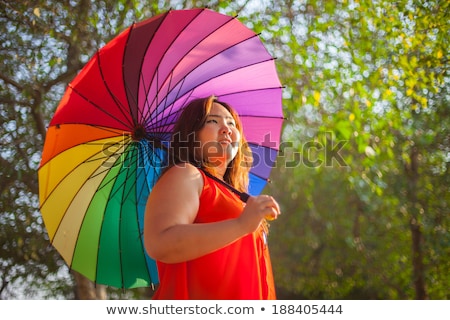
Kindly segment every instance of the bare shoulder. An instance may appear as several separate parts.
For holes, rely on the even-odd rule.
[[[194,189],[200,194],[203,187],[203,178],[201,174],[198,169],[194,166],[188,163],[182,163],[172,167],[162,176],[160,180],[160,184],[171,186],[175,188],[187,188],[191,190]]]
[[[157,182],[151,191],[146,206],[146,210],[145,227],[147,234],[148,241],[158,241],[157,236],[169,228],[176,225],[191,224],[195,220],[199,207],[200,196],[203,188],[203,178],[198,169],[191,165],[186,164],[172,167],[165,172]]]

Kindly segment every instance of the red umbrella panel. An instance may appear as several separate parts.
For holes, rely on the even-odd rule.
[[[230,103],[242,118],[245,137],[249,142],[256,162],[250,173],[250,194],[258,194],[263,190],[278,152],[282,122],[281,86],[273,59],[257,35],[235,18],[206,9],[172,10],[131,26],[98,51],[69,85],[50,123],[45,141],[39,170],[40,208],[50,240],[69,266],[97,283],[122,288],[141,287],[159,283],[156,263],[147,255],[143,245],[142,232],[145,207],[148,196],[166,161],[165,147],[170,139],[173,125],[184,106],[194,98],[216,95],[220,100]]]

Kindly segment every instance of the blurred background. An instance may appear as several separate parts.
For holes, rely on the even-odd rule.
[[[93,284],[82,276],[71,271],[50,244],[39,210],[37,171],[48,124],[68,84],[98,49],[134,22],[143,20],[170,9],[205,7],[234,16],[260,35],[268,50],[275,56],[280,79],[284,86],[283,101],[285,120],[280,151],[268,185],[263,192],[275,196],[282,206],[282,216],[270,224],[269,243],[279,299],[448,299],[450,278],[450,240],[449,225],[450,203],[450,3],[446,1],[401,0],[397,1],[377,0],[241,0],[235,1],[43,0],[1,1],[0,7],[0,299],[149,299],[153,292],[152,288],[121,290]]]

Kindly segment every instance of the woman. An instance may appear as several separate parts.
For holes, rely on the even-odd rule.
[[[265,218],[276,219],[280,213],[279,205],[272,197],[265,195],[250,197],[245,204],[228,188],[207,175],[204,171],[242,191],[246,191],[251,163],[251,153],[242,134],[242,127],[237,114],[228,104],[219,101],[214,97],[193,100],[184,110],[176,123],[170,149],[170,164],[155,185],[149,197],[146,209],[144,235],[146,249],[149,255],[157,261],[160,281],[160,285],[154,295],[154,299],[192,299],[199,300],[276,299],[271,264],[268,250],[265,240],[266,233]]]

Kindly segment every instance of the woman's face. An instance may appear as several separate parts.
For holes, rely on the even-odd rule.
[[[219,103],[213,103],[210,113],[207,116],[206,121],[198,136],[200,141],[202,156],[209,163],[214,166],[226,165],[233,160],[237,153],[241,136],[238,130],[234,119],[229,111]]]

